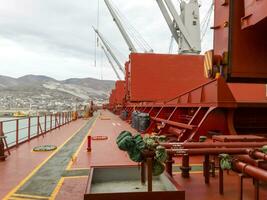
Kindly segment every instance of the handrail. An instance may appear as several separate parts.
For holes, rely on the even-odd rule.
[[[51,114],[47,114],[40,116],[36,116],[32,117],[32,116],[20,118],[12,119],[1,121],[0,122],[0,133],[1,133],[5,136],[7,136],[7,143],[8,149],[5,146],[5,150],[7,150],[24,142],[29,141],[34,138],[40,135],[42,135],[55,129],[58,128],[63,125],[67,124],[73,120],[71,112],[64,112],[62,113]]]
[[[182,93],[175,97],[171,99],[164,101],[164,103],[167,103],[175,100],[178,99],[183,96],[187,94],[192,93],[192,92],[202,88],[212,83],[217,81],[217,79],[214,79],[198,86],[183,93]]]

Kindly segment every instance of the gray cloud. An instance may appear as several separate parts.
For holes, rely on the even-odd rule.
[[[99,48],[97,51],[98,64],[96,69],[94,66],[95,48],[95,37],[91,26],[96,25],[97,7],[97,0],[81,0],[77,1],[69,0],[9,0],[1,2],[0,11],[0,41],[6,39],[12,41],[9,47],[16,49],[22,46],[28,53],[22,55],[20,50],[14,57],[18,57],[18,62],[11,61],[6,53],[4,58],[0,61],[1,68],[2,73],[10,75],[10,71],[6,70],[11,67],[20,75],[24,73],[44,73],[49,67],[48,74],[56,78],[83,76],[93,76],[99,78],[101,71],[105,79],[114,79],[115,76],[104,57]],[[127,18],[130,22],[141,34],[154,50],[156,52],[167,53],[170,41],[170,33],[157,5],[155,0],[113,0],[114,4],[119,5],[120,10]],[[99,28],[110,42],[124,55],[119,58],[127,58],[129,53],[126,45],[102,0],[100,0],[100,21]],[[212,33],[209,31],[203,45],[204,49],[209,49],[211,46]],[[204,16],[209,4],[211,0],[202,1],[201,14]],[[37,68],[39,55],[42,55],[43,59]],[[0,54],[5,51],[6,46],[0,46]],[[62,66],[65,66],[65,71],[62,71]],[[120,61],[124,63],[125,59]],[[76,65],[72,67],[71,64]]]

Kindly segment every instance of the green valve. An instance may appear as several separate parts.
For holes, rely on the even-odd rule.
[[[231,156],[227,154],[220,154],[219,157],[220,159],[221,157],[220,164],[221,169],[226,170],[230,170],[232,167],[231,160]]]
[[[262,147],[261,150],[263,153],[267,154],[267,145],[266,145]]]
[[[207,139],[207,137],[205,136],[200,136],[199,138],[199,142],[205,142]]]

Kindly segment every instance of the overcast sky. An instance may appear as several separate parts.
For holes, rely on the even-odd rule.
[[[100,0],[99,19],[99,26],[97,23],[98,0],[0,0],[0,74],[17,77],[29,74],[46,75],[61,80],[69,78],[88,77],[108,79],[116,79],[115,75],[100,49],[97,49],[97,56],[95,56],[95,35],[92,29],[92,25],[96,26],[114,46],[117,54],[122,63],[126,62],[129,52],[125,43],[102,0]],[[171,34],[155,0],[113,0],[113,3],[119,7],[120,11],[143,37],[154,50],[154,52],[165,53],[169,52],[170,38]],[[210,30],[202,43],[203,51],[212,48],[212,33]],[[205,16],[211,1],[212,0],[202,0],[201,15],[201,19]],[[179,1],[173,0],[174,4]]]

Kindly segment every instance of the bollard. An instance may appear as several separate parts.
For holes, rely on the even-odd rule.
[[[91,136],[88,136],[87,139],[88,140],[87,149],[88,152],[91,152]]]

